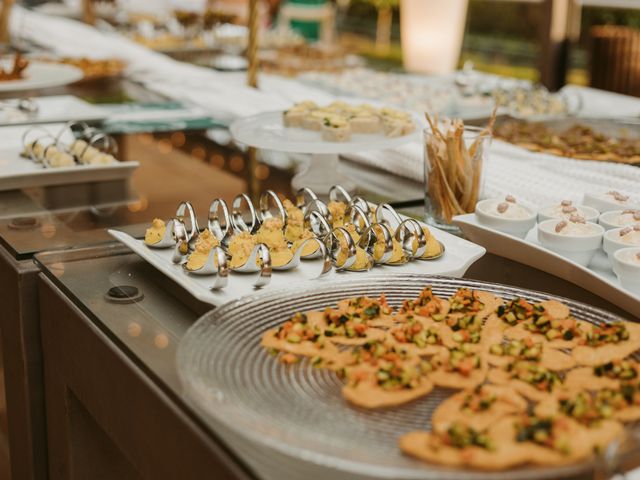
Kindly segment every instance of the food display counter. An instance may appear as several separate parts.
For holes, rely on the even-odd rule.
[[[606,478],[634,467],[638,440],[625,423],[640,418],[638,331],[640,239],[639,100],[571,85],[554,94],[530,83],[469,70],[434,76],[374,71],[341,49],[326,50],[284,30],[259,35],[271,48],[248,52],[271,62],[255,88],[246,87],[245,61],[238,54],[255,35],[211,11],[201,16],[181,10],[161,20],[111,18],[113,25],[97,28],[17,7],[10,23],[29,59],[32,75],[12,80],[31,87],[17,94],[11,83],[0,84],[0,304],[0,466],[10,463],[11,478],[32,480],[205,478],[253,479]],[[205,44],[192,63],[177,61],[193,56],[182,40]],[[150,41],[167,36],[172,56]],[[285,52],[287,63],[270,57]]]
[[[185,397],[176,369],[176,350],[187,329],[202,315],[210,311],[212,306],[195,300],[191,294],[161,275],[152,267],[123,247],[112,245],[36,255],[36,263],[41,270],[38,280],[48,434],[50,478],[66,478],[68,472],[100,471],[123,478],[199,478],[214,471],[219,478],[326,478],[327,471],[316,465],[298,462],[240,438],[222,424],[212,421]],[[470,269],[465,277],[504,283],[537,290],[552,290],[562,295],[617,311],[616,307],[562,280],[518,263],[487,255]],[[332,478],[365,478],[360,476],[331,471]],[[126,290],[127,299],[118,298],[117,289]]]

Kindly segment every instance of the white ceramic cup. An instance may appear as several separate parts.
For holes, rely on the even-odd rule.
[[[629,204],[624,204],[618,203],[612,200],[609,200],[598,195],[591,193],[585,193],[582,203],[587,206],[592,207],[596,209],[602,213],[614,210],[627,209],[640,209],[640,205],[634,204],[632,200]]]
[[[586,223],[592,227],[594,233],[589,235],[563,235],[556,232],[555,228],[559,221],[558,219],[554,219],[544,221],[538,225],[538,240],[544,247],[577,263],[583,266],[587,266],[602,244],[602,239],[605,232],[604,228],[597,224],[590,222]]]
[[[640,220],[636,221],[632,221],[625,224],[626,225],[621,225],[617,223],[614,223],[615,219],[619,217],[625,210],[620,209],[618,210],[614,210],[602,213],[598,219],[598,223],[603,226],[605,230],[609,230],[613,229],[620,228],[627,225],[632,225],[636,223],[640,223]]]
[[[530,214],[525,218],[519,219],[507,218],[488,213],[488,204],[495,203],[496,199],[487,199],[481,201],[476,204],[475,214],[479,221],[481,223],[494,229],[520,238],[525,238],[528,232],[535,226],[537,215],[529,209],[523,206],[523,207]]]
[[[628,248],[619,249],[613,254],[612,261],[612,267],[622,286],[626,289],[632,292],[640,295],[640,264],[635,264],[630,261],[629,258],[640,253],[640,247],[632,247]]]
[[[613,264],[614,253],[618,250],[633,247],[640,246],[627,243],[621,241],[619,233],[624,228],[628,228],[629,226],[621,227],[606,231],[604,235],[603,242],[603,248],[605,252],[608,256],[611,263]]]

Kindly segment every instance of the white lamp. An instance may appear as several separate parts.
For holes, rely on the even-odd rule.
[[[414,72],[440,74],[448,73],[455,70],[458,62],[464,33],[468,0],[401,0],[400,12],[401,22],[401,36],[404,66],[407,71]]]

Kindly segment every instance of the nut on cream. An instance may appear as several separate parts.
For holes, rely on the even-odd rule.
[[[575,214],[570,217],[557,223],[554,229],[556,234],[570,236],[590,236],[596,234],[596,229],[591,225],[585,221],[584,217]]]
[[[618,241],[631,245],[640,245],[640,224],[637,224],[633,226],[628,226],[622,229],[618,234]]]

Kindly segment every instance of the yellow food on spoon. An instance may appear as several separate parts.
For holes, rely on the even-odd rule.
[[[287,247],[276,249],[270,249],[271,259],[273,267],[280,267],[284,266],[290,262],[293,257],[293,252]]]
[[[354,243],[358,243],[361,237],[357,230],[355,225],[351,223],[348,224],[344,225],[343,229],[344,228],[347,230],[354,242]]]
[[[405,254],[401,243],[394,238],[393,237],[392,242],[393,247],[391,256],[387,263],[399,263],[405,261]],[[382,258],[385,252],[385,244],[384,239],[380,239],[375,243],[374,248],[373,255],[375,260],[378,261]]]
[[[144,239],[145,243],[149,245],[153,245],[161,241],[165,234],[166,230],[166,226],[165,222],[161,219],[156,218],[152,221],[152,225],[146,230]]]
[[[344,225],[345,216],[347,205],[342,202],[331,201],[326,205],[329,211],[332,219],[332,225],[335,229],[335,227],[340,227]]]
[[[300,246],[303,242],[314,237],[313,233],[311,231],[305,230],[299,238],[293,242],[292,249],[295,253]],[[319,248],[316,242],[309,242],[303,249],[302,256],[308,256],[314,254]]]
[[[431,233],[427,227],[423,227],[422,229],[426,239],[426,249],[421,258],[430,258],[438,255],[442,253],[442,247],[440,243]],[[418,247],[418,240],[414,238],[413,242],[413,246],[414,252]]]
[[[240,232],[232,237],[229,243],[228,251],[231,256],[231,259],[229,264],[230,268],[237,268],[243,266],[247,261],[253,249],[257,243],[256,238],[247,232]]]
[[[214,247],[219,246],[219,241],[210,230],[206,229],[198,235],[198,238],[195,243],[194,252],[189,255],[186,266],[187,270],[198,270],[204,266],[211,251]],[[214,262],[217,267],[217,257]]]
[[[365,251],[365,250],[360,247],[356,246],[356,259],[353,265],[348,269],[357,270],[361,270],[368,269],[369,263],[370,262],[369,257]],[[343,244],[343,248],[339,252],[336,261],[338,266],[342,266],[346,262],[347,258],[347,254],[346,245],[342,241],[339,243]]]
[[[201,269],[205,264],[208,258],[213,247],[209,247],[206,245],[201,243],[201,244],[195,246],[194,252],[190,254],[187,261],[186,268],[193,271]],[[217,267],[217,258],[214,258],[214,263]]]
[[[197,250],[198,245],[203,245],[210,250],[214,247],[219,246],[219,241],[211,231],[207,229],[200,233],[196,241],[195,246]]]
[[[293,243],[302,237],[304,233],[304,218],[302,210],[296,207],[292,202],[287,199],[284,199],[283,204],[287,213],[287,224],[285,230],[285,236],[286,240]]]
[[[271,249],[277,250],[285,248],[288,246],[283,231],[283,221],[279,218],[268,218],[261,226],[256,234],[256,239],[257,243],[263,243],[267,245],[271,251]]]

